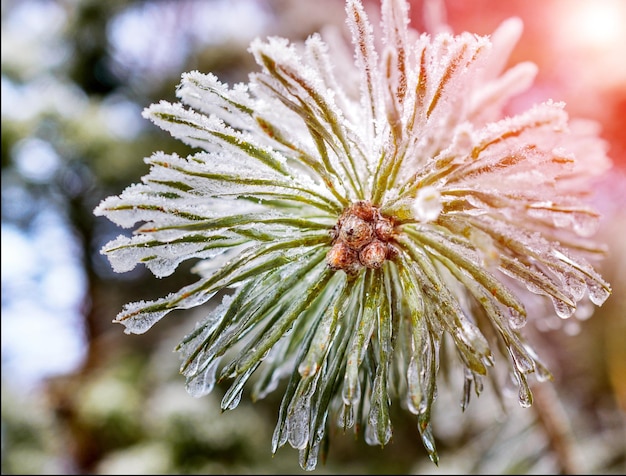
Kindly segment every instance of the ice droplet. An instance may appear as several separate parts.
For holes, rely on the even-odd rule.
[[[318,457],[320,447],[319,442],[315,442],[310,448],[308,452],[305,447],[305,449],[301,449],[299,453],[299,461],[301,468],[307,471],[312,471],[316,468]]]
[[[284,427],[279,423],[275,427],[272,437],[272,452],[274,453],[287,442],[287,431],[284,431]]]
[[[578,301],[583,298],[586,291],[586,287],[584,281],[577,276],[571,273],[564,272],[563,275],[563,279],[564,283],[567,287],[567,291],[572,297],[574,301]]]
[[[522,408],[529,408],[533,402],[533,398],[532,393],[524,376],[520,374],[517,374],[518,380],[519,390],[518,395],[519,403]]]
[[[296,401],[292,411],[287,418],[287,425],[288,441],[293,448],[300,449],[305,449],[309,441],[309,430],[310,408],[310,397],[302,396]]]
[[[426,404],[423,393],[421,389],[420,378],[420,371],[418,366],[416,357],[412,357],[407,369],[407,383],[408,387],[407,400],[407,406],[410,412],[417,415],[423,413],[426,409]]]
[[[427,186],[419,189],[416,197],[412,205],[412,211],[415,217],[420,221],[425,222],[429,222],[437,219],[443,208],[439,191],[434,186]]]
[[[236,408],[240,402],[242,396],[242,392],[243,388],[239,388],[236,392],[232,394],[231,398],[222,400],[222,409],[225,410],[232,410]]]
[[[533,372],[535,368],[534,362],[530,356],[524,353],[522,349],[520,349],[513,345],[511,345],[508,350],[515,365],[519,372],[527,374]]]
[[[523,314],[512,308],[508,308],[509,314],[509,323],[512,329],[520,329],[526,325],[527,319],[527,315]]]
[[[243,388],[252,373],[256,370],[257,366],[255,365],[243,373],[238,376],[230,387],[225,393],[222,399],[221,404],[222,410],[231,410],[237,407],[241,400]]]
[[[216,372],[220,358],[216,358],[202,371],[188,379],[186,386],[187,392],[192,396],[198,398],[206,395],[210,393],[214,387],[216,379]]]
[[[536,373],[535,371],[535,373],[538,381],[541,382],[545,382],[553,379],[553,377],[551,373],[542,363],[535,360]]]
[[[590,300],[596,305],[600,306],[609,298],[610,292],[607,288],[600,283],[594,280],[587,280],[587,286]]]
[[[551,297],[556,313],[561,319],[566,319],[572,316],[576,309],[576,307],[569,304],[561,300]]]
[[[388,419],[381,419],[380,410],[379,405],[373,405],[371,408],[365,432],[365,439],[368,444],[373,446],[377,445],[382,446],[388,443],[392,435],[392,431],[390,423]]]

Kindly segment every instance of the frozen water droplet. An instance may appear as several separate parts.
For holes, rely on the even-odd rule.
[[[572,297],[574,301],[578,301],[582,299],[586,291],[586,286],[584,281],[571,273],[565,273],[563,278],[564,282],[567,287],[568,292]]]
[[[535,362],[537,380],[540,382],[545,382],[553,379],[553,377],[551,373],[544,365],[539,362]]]
[[[280,421],[275,427],[272,437],[272,452],[275,454],[279,447],[282,447],[287,441],[287,431],[285,431],[283,425],[282,427]]]
[[[470,403],[472,386],[473,386],[473,380],[470,372],[466,369],[464,370],[464,374],[465,372],[463,391],[461,401],[461,407],[464,412]]]
[[[561,319],[566,319],[572,316],[576,309],[576,307],[558,299],[551,297],[556,313]]]
[[[310,403],[309,398],[301,397],[295,403],[295,405],[292,411],[287,418],[287,425],[288,441],[293,448],[300,449],[305,449],[309,441],[309,430],[310,408]]]
[[[221,402],[221,406],[222,410],[231,410],[237,407],[241,400],[243,388],[252,373],[256,370],[257,366],[253,366],[245,372],[239,375],[224,395]]]
[[[412,205],[412,211],[415,217],[420,221],[425,222],[429,222],[437,219],[443,208],[439,191],[434,186],[427,186],[420,189],[419,190],[415,199]]]
[[[606,300],[610,296],[610,291],[604,286],[600,282],[593,280],[587,280],[587,286],[590,300],[597,306],[601,306]]]
[[[522,408],[527,408],[531,406],[533,402],[533,398],[532,393],[528,385],[524,376],[522,375],[518,375],[518,379],[519,389],[518,395],[519,403]]]
[[[391,437],[392,433],[391,425],[389,419],[385,417],[378,403],[374,402],[371,407],[365,431],[365,439],[368,444],[373,446],[378,445],[382,446],[388,443]]]
[[[526,315],[519,312],[513,308],[508,308],[509,314],[509,323],[512,329],[519,329],[525,326],[527,319]]]
[[[242,388],[239,388],[236,393],[233,394],[230,399],[222,401],[222,409],[225,410],[232,410],[236,408],[240,402],[242,395]]]
[[[186,389],[189,394],[197,398],[204,396],[210,393],[214,387],[216,379],[216,372],[220,358],[217,358],[210,363],[202,372],[195,375],[188,380],[186,384]]]
[[[369,420],[366,426],[364,437],[367,444],[371,446],[375,446],[380,444],[376,432],[375,424],[374,424],[370,421]]]
[[[531,357],[526,354],[521,350],[514,346],[510,346],[509,349],[510,354],[518,371],[525,374],[533,372],[535,368],[534,362]]]
[[[408,391],[406,400],[409,411],[414,414],[422,414],[426,409],[426,405],[420,382],[420,371],[418,367],[416,358],[412,357],[407,370],[407,379]]]
[[[308,452],[306,448],[299,451],[299,463],[302,469],[308,471],[312,471],[316,468],[320,446],[318,441],[315,444],[310,447]]]

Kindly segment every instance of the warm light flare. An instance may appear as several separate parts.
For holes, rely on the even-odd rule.
[[[587,48],[604,49],[609,49],[621,47],[626,44],[626,2],[619,0],[593,0],[595,1],[571,2],[563,3],[563,31],[572,42]]]

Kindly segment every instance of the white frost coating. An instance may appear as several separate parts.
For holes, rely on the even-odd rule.
[[[184,159],[176,154],[166,154],[162,152],[156,152],[145,162],[152,166],[149,175],[143,178],[144,182],[157,179],[170,180],[185,178],[185,180],[217,180],[213,177],[218,175],[239,177],[249,179],[254,178],[271,180],[284,180],[283,176],[264,164],[247,155],[238,156],[234,161],[232,155],[219,152],[199,152]],[[186,181],[181,184],[190,185]]]
[[[143,334],[172,310],[166,310],[155,312],[144,312],[141,310],[145,307],[146,303],[142,301],[140,302],[130,303],[125,306],[123,311],[119,314],[114,322],[118,322],[125,326],[125,334]]]
[[[117,272],[126,272],[131,270],[139,263],[143,263],[156,277],[163,277],[171,275],[180,263],[190,258],[211,259],[222,253],[223,249],[217,246],[211,249],[205,249],[207,244],[203,242],[195,243],[171,243],[163,242],[156,244],[151,236],[139,235],[131,239],[121,235],[115,240],[109,242],[102,252],[107,254],[113,268]],[[151,246],[146,245],[151,242]]]
[[[425,223],[433,221],[437,219],[442,211],[443,207],[441,196],[438,189],[432,186],[427,186],[419,189],[416,197],[411,207],[414,217],[418,220]]]
[[[242,146],[255,149],[266,156],[278,166],[285,160],[280,154],[276,154],[269,148],[260,145],[252,134],[235,130],[226,124],[215,115],[207,116],[185,108],[179,103],[173,104],[163,100],[148,107],[141,113],[144,117],[149,119],[163,129],[169,132],[172,136],[193,147],[197,147],[207,151],[227,151],[235,157],[247,155]]]
[[[597,231],[599,224],[598,215],[594,213],[589,209],[567,207],[559,206],[551,202],[542,202],[533,204],[528,207],[529,216],[551,220],[555,227],[560,228],[568,227],[572,229],[579,235],[585,237],[590,237]]]
[[[504,118],[498,121],[487,124],[477,132],[477,146],[487,147],[506,136],[515,133],[515,140],[521,142],[527,136],[527,142],[535,144],[538,139],[554,142],[554,132],[566,130],[568,117],[564,109],[565,105],[563,102],[555,102],[551,100],[534,105],[528,110],[517,115]],[[547,134],[539,134],[542,130],[546,130]]]
[[[105,216],[119,226],[126,228],[130,228],[139,222],[144,220],[143,215],[144,212],[133,207],[133,204],[129,204],[126,200],[130,197],[136,196],[139,197],[146,189],[145,185],[139,184],[133,184],[127,188],[121,196],[111,196],[101,201],[99,205],[95,208],[94,213],[97,216]],[[143,200],[137,200],[142,204]]]
[[[325,89],[330,92],[334,92],[334,97],[338,107],[345,117],[344,125],[349,127],[353,124],[358,124],[357,116],[352,115],[355,110],[354,106],[340,82],[346,79],[345,77],[337,77],[337,72],[342,65],[333,62],[336,56],[330,57],[328,44],[323,40],[319,34],[315,33],[308,38],[305,43],[305,54],[309,63],[318,70]],[[332,53],[337,53],[334,49]]]
[[[145,332],[163,317],[174,309],[188,309],[203,304],[213,297],[216,291],[208,291],[205,289],[201,292],[197,291],[201,286],[202,281],[184,287],[176,293],[172,293],[163,298],[147,302],[143,301],[126,304],[123,309],[117,316],[115,322],[121,323],[126,327],[125,333],[141,334]],[[155,309],[161,308],[162,309],[152,311],[147,309]],[[176,305],[169,305],[176,300]]]
[[[205,114],[209,115],[214,114],[232,127],[243,128],[249,128],[253,125],[251,114],[255,107],[255,102],[248,93],[248,86],[244,84],[235,84],[232,89],[226,84],[221,83],[216,76],[210,73],[204,74],[197,71],[182,74],[180,85],[177,90],[177,95],[184,103]]]
[[[323,131],[323,138],[330,145],[328,157],[335,175],[344,189],[353,192],[353,187],[347,185],[358,176],[362,176],[364,172],[362,164],[358,169],[346,159],[346,148],[349,143],[359,144],[359,140],[343,117],[342,109],[335,104],[335,92],[325,86],[325,82],[315,64],[309,65],[310,56],[301,57],[293,45],[286,42],[282,39],[269,38],[267,43],[258,40],[252,43],[250,50],[254,53],[257,60],[263,67],[266,75],[277,74],[281,81],[256,75],[257,80],[274,88],[274,96],[278,91],[283,99],[293,105],[294,110],[299,111],[300,121],[310,121],[312,111],[316,120],[322,124],[317,130]],[[303,100],[311,111],[302,107]],[[314,38],[307,43],[315,45]],[[288,138],[294,135],[288,134]]]

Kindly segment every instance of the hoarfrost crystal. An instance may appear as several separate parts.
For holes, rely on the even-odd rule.
[[[330,425],[364,429],[367,443],[384,445],[392,437],[391,399],[414,414],[425,447],[433,462],[438,460],[431,420],[443,341],[455,345],[465,380],[461,401],[464,409],[473,390],[478,395],[494,362],[502,361],[519,387],[519,402],[524,408],[533,402],[527,378],[547,379],[550,374],[521,334],[538,302],[548,303],[560,318],[569,319],[580,303],[586,314],[609,297],[610,287],[591,265],[604,251],[590,239],[599,216],[582,202],[590,179],[611,167],[596,129],[589,122],[569,120],[562,103],[547,101],[509,118],[501,112],[509,99],[530,87],[538,68],[527,62],[502,71],[523,27],[518,19],[506,20],[489,38],[465,32],[454,36],[444,24],[422,35],[409,28],[408,5],[402,0],[382,0],[380,27],[369,20],[361,1],[346,1],[347,23],[354,53],[350,58],[336,36],[313,35],[301,46],[280,38],[253,41],[249,49],[261,69],[249,76],[249,83],[230,87],[211,74],[183,73],[176,105],[163,101],[146,108],[144,116],[198,151],[187,157],[157,152],[145,160],[151,170],[139,184],[103,201],[94,211],[127,229],[138,224],[133,237],[119,237],[103,247],[116,271],[125,272],[142,262],[158,277],[170,275],[182,261],[194,259],[199,281],[158,300],[127,304],[116,319],[130,333],[143,333],[172,311],[210,304],[220,290],[230,293],[178,346],[189,393],[200,397],[226,381],[233,380],[222,401],[222,409],[236,408],[249,381],[254,398],[261,398],[287,381],[271,446],[274,452],[287,442],[299,450],[301,467],[311,471],[324,453]],[[507,349],[503,360],[493,356],[500,349]]]

